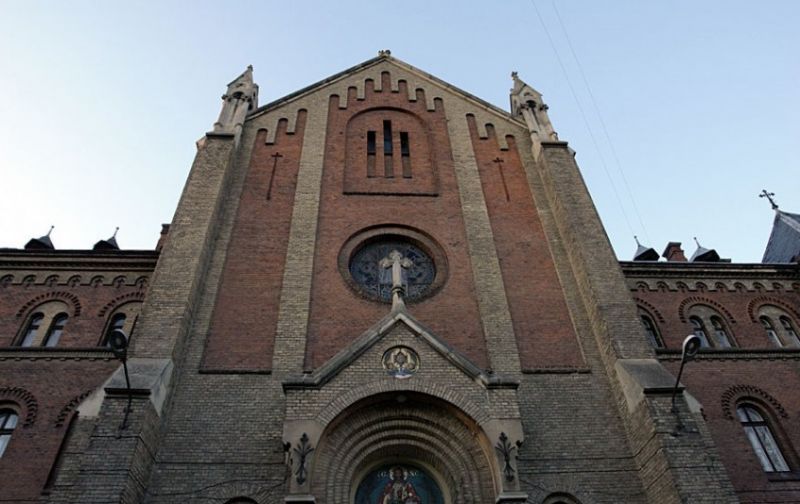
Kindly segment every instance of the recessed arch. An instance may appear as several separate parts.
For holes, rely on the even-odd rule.
[[[318,503],[334,504],[353,501],[357,487],[365,476],[377,467],[399,464],[420,468],[432,477],[441,488],[445,504],[493,502],[498,489],[494,476],[496,462],[491,444],[476,421],[463,411],[442,399],[421,393],[405,392],[370,395],[344,408],[326,427],[321,435],[309,473],[311,489]]]

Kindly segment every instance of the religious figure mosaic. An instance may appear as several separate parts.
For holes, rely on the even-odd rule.
[[[442,492],[431,476],[424,471],[415,467],[404,465],[393,465],[382,467],[368,474],[360,484],[357,490],[355,504],[444,504]]]

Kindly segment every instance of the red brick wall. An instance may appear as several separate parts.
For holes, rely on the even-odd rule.
[[[256,138],[228,249],[203,360],[203,369],[268,370],[271,364],[289,232],[302,147],[306,113],[302,110],[298,115],[295,134],[286,133],[287,120],[279,120],[274,144],[265,144],[267,130],[260,130]],[[274,154],[281,154],[273,176]]]
[[[724,282],[711,283],[688,277],[678,282],[667,277],[675,268],[666,266],[664,279],[651,275],[643,279],[627,273],[634,300],[652,316],[667,348],[678,351],[685,336],[693,332],[687,314],[693,304],[703,304],[716,310],[726,322],[740,351],[720,353],[711,352],[688,364],[681,379],[687,389],[703,406],[703,411],[725,467],[742,502],[800,502],[800,459],[797,454],[800,443],[800,429],[796,423],[800,412],[800,371],[795,350],[783,350],[771,345],[758,318],[758,308],[765,304],[779,307],[798,324],[799,320],[800,294],[796,289],[787,288],[789,282],[780,282],[769,289],[757,286],[752,277],[729,278]],[[752,400],[767,413],[773,431],[794,474],[786,480],[764,472],[734,412],[739,400]],[[678,374],[678,356],[661,353],[665,366],[674,374]],[[765,280],[761,284],[765,286],[772,284]]]
[[[763,326],[758,320],[757,309],[763,304],[771,304],[783,308],[789,315],[793,306],[796,313],[800,308],[800,294],[796,292],[771,291],[767,292],[749,291],[743,288],[739,290],[732,287],[713,291],[693,289],[670,290],[657,288],[654,281],[650,281],[650,288],[642,288],[631,291],[634,299],[653,316],[665,344],[667,348],[680,349],[683,339],[692,332],[692,327],[688,320],[688,309],[695,304],[703,304],[715,309],[724,318],[739,348],[774,348],[767,339]],[[795,323],[800,323],[799,317],[794,316]],[[755,321],[750,317],[755,312]]]
[[[18,343],[18,339],[30,315],[36,311],[36,307],[53,300],[62,301],[67,305],[68,320],[58,344],[58,348],[80,348],[95,347],[100,343],[108,322],[108,317],[116,306],[125,302],[140,301],[144,298],[144,287],[123,285],[118,287],[111,285],[57,285],[53,286],[33,284],[28,286],[15,284],[0,288],[0,347],[10,346]],[[46,331],[47,327],[42,327],[39,331]]]
[[[796,450],[800,445],[800,430],[796,421],[800,415],[800,377],[796,361],[752,360],[721,360],[701,359],[686,366],[682,379],[688,390],[703,406],[703,411],[725,467],[742,502],[800,502],[800,468]],[[764,472],[735,414],[736,400],[753,397],[770,414],[773,430],[788,462],[795,472],[795,481],[783,481],[770,478],[769,474]],[[785,417],[762,394],[752,391],[725,394],[734,387],[742,385],[756,387],[771,396],[785,411]],[[678,362],[665,363],[673,374],[677,374]],[[728,417],[722,405],[729,403],[733,418]],[[731,401],[723,401],[727,395]]]
[[[469,116],[470,132],[499,260],[523,369],[582,366],[583,360],[552,259],[514,138],[507,136],[508,150],[501,150],[493,127],[487,125],[488,139],[479,139],[474,117]],[[503,163],[494,162],[499,158]]]
[[[16,403],[22,406],[18,425],[4,454],[0,459],[0,485],[3,502],[36,502],[41,498],[41,494],[58,453],[74,410],[74,406],[80,397],[100,386],[120,364],[111,358],[72,360],[42,360],[3,358],[0,362],[0,404]],[[27,427],[23,425],[29,412],[19,395],[2,390],[11,387],[24,388],[34,399],[37,406],[33,412],[33,424]]]
[[[405,225],[419,230],[435,239],[447,255],[449,277],[437,294],[409,307],[410,312],[440,336],[482,367],[487,365],[486,349],[477,306],[462,214],[448,136],[443,104],[436,100],[436,111],[427,111],[422,91],[417,91],[417,102],[409,102],[404,82],[400,83],[400,92],[391,92],[388,74],[383,76],[382,91],[376,93],[373,83],[367,80],[365,100],[355,100],[355,90],[351,90],[346,109],[338,109],[338,98],[332,98],[329,114],[314,272],[306,366],[318,367],[390,311],[390,305],[364,299],[350,288],[340,274],[338,264],[339,251],[350,236],[370,226],[387,225]],[[430,135],[427,140],[411,135],[411,151],[425,148],[418,143],[424,141],[430,144],[431,160],[439,185],[439,196],[423,196],[343,194],[344,174],[348,166],[358,166],[364,164],[357,150],[347,150],[344,142],[348,121],[360,112],[377,107],[398,109],[415,115]],[[424,192],[426,179],[420,177],[405,184],[406,190]],[[407,182],[396,178],[392,182]]]

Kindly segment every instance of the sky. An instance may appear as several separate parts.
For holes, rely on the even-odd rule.
[[[695,249],[694,239],[736,262],[760,262],[775,214],[758,194],[764,189],[774,192],[781,209],[800,213],[800,181],[797,158],[800,103],[800,2],[794,1],[639,1],[542,0],[474,1],[284,1],[194,2],[169,0],[132,2],[0,0],[0,247],[19,247],[55,226],[51,238],[58,249],[86,249],[120,229],[117,239],[123,249],[153,249],[162,224],[170,222],[195,153],[195,143],[216,121],[226,84],[252,63],[262,105],[375,56],[380,49],[508,111],[511,70],[543,94],[556,132],[577,152],[576,159],[619,259],[630,259],[636,247],[633,234],[660,253],[668,241],[681,241],[688,257]]]

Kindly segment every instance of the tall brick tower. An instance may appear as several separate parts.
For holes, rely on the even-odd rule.
[[[359,503],[717,503],[738,502],[695,400],[679,392],[674,411],[669,401],[675,378],[659,362],[643,334],[636,307],[568,145],[557,137],[541,95],[514,74],[508,113],[381,51],[379,56],[259,108],[252,67],[229,85],[218,121],[202,140],[133,331],[128,363],[134,400],[126,414],[128,394],[122,367],[83,404],[76,433],[65,442],[68,459],[49,498],[53,502]]]

